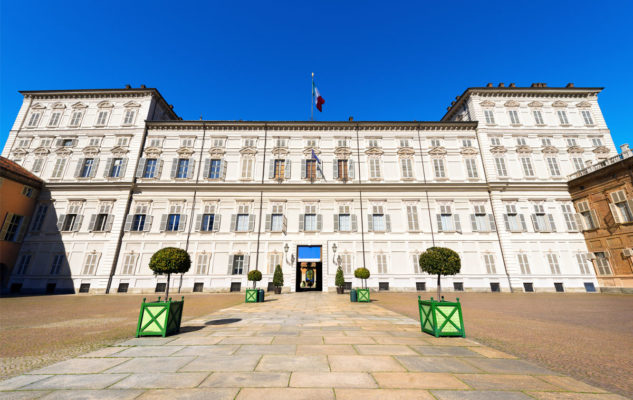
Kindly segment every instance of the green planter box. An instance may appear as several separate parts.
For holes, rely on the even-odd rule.
[[[420,295],[418,299],[421,327],[422,331],[438,337],[443,336],[458,336],[465,337],[465,333],[462,314],[461,305],[458,297],[456,302],[440,301],[435,301],[431,296],[431,300],[421,300]]]
[[[357,294],[357,301],[360,302],[370,302],[370,294],[369,289],[358,289],[356,290]]]
[[[141,307],[137,328],[136,337],[145,336],[160,336],[164,337],[179,332],[181,322],[184,303],[184,297],[179,301],[172,301],[171,298],[167,301],[160,301],[160,296],[157,302],[146,302],[144,297]]]
[[[258,302],[258,290],[254,289],[246,289],[245,302],[248,303],[254,303]]]

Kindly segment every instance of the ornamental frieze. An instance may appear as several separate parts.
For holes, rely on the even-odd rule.
[[[572,146],[567,149],[568,154],[569,153],[574,154],[580,154],[584,152],[584,149],[578,146]]]
[[[544,154],[557,154],[559,151],[556,147],[552,146],[546,146],[540,151]]]
[[[529,146],[525,145],[519,145],[521,146],[517,146],[516,151],[518,153],[532,153],[532,149]]]

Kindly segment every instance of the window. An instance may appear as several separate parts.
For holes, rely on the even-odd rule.
[[[124,258],[122,274],[125,275],[133,275],[135,271],[135,268],[136,262],[138,258],[138,254],[134,253],[127,253],[129,254],[125,254]]]
[[[512,125],[519,125],[520,123],[518,112],[517,110],[509,110],[508,113],[510,120]]]
[[[584,162],[582,158],[580,157],[572,157],[572,162],[576,171],[579,171],[585,168]]]
[[[417,206],[414,204],[410,204],[406,206],[408,226],[408,230],[411,231],[418,231],[420,230],[417,210]]]
[[[135,214],[133,217],[132,221],[131,230],[134,231],[144,231],[145,226],[146,216],[145,214]]]
[[[478,172],[476,164],[476,160],[473,158],[466,158],[464,160],[467,172],[468,178],[478,178]]]
[[[285,176],[285,160],[279,159],[275,160],[274,161],[274,168],[273,179],[283,179]]]
[[[241,163],[241,178],[249,180],[252,179],[253,159],[254,158],[248,157],[243,157]]]
[[[306,142],[306,147],[311,148],[316,148],[317,146],[317,140],[315,139],[307,139]]]
[[[521,253],[517,255],[518,259],[519,267],[520,265],[521,274],[526,275],[532,274],[530,268],[527,254]]]
[[[370,148],[375,147],[373,148],[379,147],[377,139],[369,139],[368,142],[368,147]]]
[[[52,113],[48,124],[49,127],[57,127],[60,121],[62,112],[56,111]]]
[[[495,264],[494,255],[490,254],[484,254],[484,260],[486,268],[486,272],[489,274],[496,274],[496,268]]]
[[[499,177],[508,177],[506,163],[505,158],[501,157],[495,157],[495,165],[497,173]]]
[[[633,222],[633,200],[627,200],[624,189],[614,192],[610,195],[612,202],[609,206],[612,214],[614,218],[615,223],[626,223]]]
[[[185,147],[189,148],[193,147],[194,142],[194,138],[185,138],[181,139],[181,147]]]
[[[587,201],[582,201],[577,203],[577,207],[581,217],[580,220],[583,226],[582,225],[583,230],[593,230],[599,228],[599,223],[597,215],[595,210],[590,209]]]
[[[544,120],[542,114],[543,113],[539,110],[534,110],[533,113],[533,115],[535,122],[536,125],[544,125]]]
[[[225,143],[225,139],[219,138],[215,138],[213,142],[213,147],[224,147]]]
[[[276,232],[282,232],[283,230],[283,214],[272,214],[271,217],[271,231]]]
[[[337,142],[337,147],[347,147],[347,139],[338,139]]]
[[[419,264],[419,258],[420,254],[411,254],[411,259],[414,273],[419,274],[425,273],[421,270],[421,268]]]
[[[312,180],[316,179],[317,177],[317,165],[316,160],[312,159],[307,159],[309,160],[303,160],[305,161],[306,171],[305,178]]]
[[[383,274],[387,273],[388,266],[387,265],[387,255],[383,254],[378,254],[377,256],[376,254],[376,259],[377,273],[379,274]]]
[[[340,179],[338,180],[346,181],[350,178],[349,173],[348,160],[340,159],[336,161],[337,165],[336,173],[335,174],[335,178]]]
[[[404,158],[400,160],[401,165],[402,177],[404,179],[409,179],[413,178],[412,160],[409,158]]]
[[[117,178],[121,177],[122,173],[122,169],[124,162],[125,161],[121,158],[115,158],[110,161],[112,162],[108,177],[113,178]]]
[[[116,146],[127,146],[129,143],[129,138],[127,137],[118,137],[117,139]]]
[[[491,125],[496,123],[495,122],[494,114],[493,110],[484,110],[484,114],[486,123]]]
[[[546,157],[546,159],[549,171],[552,177],[558,177],[561,175],[560,170],[559,164],[557,158],[553,156],[549,156],[551,157]]]
[[[39,232],[41,229],[47,213],[48,205],[46,204],[39,204],[34,216],[32,225],[31,230],[35,232]]]
[[[440,139],[431,139],[430,144],[431,142],[431,147],[439,147],[441,146],[441,142]]]
[[[285,138],[277,138],[275,142],[275,147],[287,147],[287,139]]]
[[[552,275],[560,275],[561,273],[557,255],[552,253],[548,253],[546,256]]]
[[[30,145],[31,139],[20,139],[17,147],[24,148],[28,148]]]
[[[203,253],[202,254],[198,254],[196,262],[196,270],[195,270],[197,275],[206,275],[208,270],[209,262],[209,254]]]
[[[506,204],[506,214],[504,214],[505,225],[507,230],[511,232],[523,232],[527,231],[527,228],[523,214],[518,214],[517,211],[516,205],[512,204]]]
[[[88,178],[93,176],[93,170],[95,162],[96,161],[92,158],[86,158],[83,163],[79,177],[84,178]]]
[[[440,205],[440,214],[437,214],[438,231],[443,232],[461,232],[461,223],[458,215],[452,213],[451,205]]]
[[[589,275],[591,273],[588,261],[587,260],[585,254],[581,253],[577,253],[576,255],[576,259],[579,267],[580,273],[581,274],[585,275]]]
[[[64,147],[71,147],[75,145],[75,140],[73,139],[61,139],[61,146]]]
[[[541,138],[541,142],[543,147],[552,146],[552,142],[551,138]]]
[[[236,231],[241,232],[245,232],[249,231],[249,214],[238,214],[236,220]]]
[[[157,169],[157,159],[150,158],[152,159],[146,159],[142,177],[145,178],[154,178],[156,177]]]
[[[188,177],[189,169],[189,159],[178,159],[177,164],[176,178],[181,179],[187,178]]]
[[[109,215],[110,214],[97,214],[95,218],[94,225],[92,230],[96,232],[102,232],[107,231],[107,223]]]
[[[23,186],[22,195],[23,195],[28,198],[32,198],[35,192],[33,188],[28,186]]]
[[[136,115],[136,111],[132,109],[127,109],[125,112],[124,118],[123,125],[130,125],[134,123],[135,115]]]
[[[204,213],[206,214],[202,214],[200,230],[202,231],[209,232],[214,230],[214,226],[215,214],[211,213]]]
[[[372,231],[383,232],[387,231],[386,220],[383,206],[373,206],[373,213],[369,216],[371,221],[370,230]]]
[[[552,214],[546,214],[544,208],[543,204],[534,204],[534,213],[532,216],[532,220],[534,227],[535,232],[555,232],[556,230],[554,219]]]
[[[53,139],[51,138],[41,138],[40,141],[40,146],[43,147],[50,147],[52,143]]]
[[[1,240],[12,242],[19,241],[18,233],[21,227],[24,217],[16,214],[7,213],[6,219],[2,230],[4,232],[4,236]]]
[[[107,111],[102,111],[99,111],[96,122],[95,126],[104,126],[106,125],[109,114],[109,112]]]
[[[24,256],[23,254],[17,264],[16,274],[19,275],[24,275],[26,272],[30,263],[32,258],[32,254],[25,254]]]
[[[54,256],[51,264],[51,269],[50,273],[51,275],[55,275],[59,274],[62,265],[65,258],[63,254],[59,254]]]
[[[32,168],[31,168],[33,172],[38,173],[42,171],[42,169],[45,159],[44,157],[37,157],[34,161]]]
[[[486,214],[485,205],[474,205],[474,212],[471,216],[471,223],[473,232],[489,232],[495,230],[494,221],[491,215]]]
[[[94,275],[96,272],[98,261],[100,254],[98,253],[94,253],[94,252],[86,255],[84,266],[82,273],[84,275]]]
[[[434,157],[433,162],[435,177],[438,178],[446,178],[444,159],[440,158],[435,158]]]
[[[594,147],[598,147],[603,145],[602,139],[600,138],[592,138],[592,143]]]
[[[353,262],[353,258],[352,254],[341,254],[340,257],[341,257],[341,261],[340,265],[344,272],[344,274],[351,274],[352,272]]]
[[[492,146],[501,146],[501,138],[497,137],[491,137],[490,140]]]
[[[406,148],[410,147],[410,143],[409,139],[400,139],[399,142],[400,147]]]
[[[586,110],[582,110],[581,113],[582,116],[585,124],[589,126],[594,125],[594,122],[590,111]]]
[[[316,212],[316,205],[312,204],[313,205],[305,205],[305,214],[303,215],[304,223],[303,222],[304,227],[304,231],[318,231],[318,220]]]
[[[233,257],[232,274],[235,275],[239,275],[243,274],[244,270],[244,262],[245,256],[243,255],[235,255]]]
[[[517,146],[526,146],[527,144],[526,139],[523,137],[517,137],[516,140]]]
[[[169,231],[177,231],[179,230],[180,222],[180,214],[169,214],[168,217],[166,230]]]
[[[70,121],[69,126],[72,127],[77,127],[80,125],[83,114],[83,112],[79,111],[76,111],[72,112]]]
[[[567,138],[566,140],[568,147],[577,146],[577,142],[576,138]]]
[[[101,141],[101,138],[90,138],[89,142],[89,146],[99,146]]]
[[[569,125],[569,122],[567,116],[566,111],[562,110],[558,110],[557,113],[558,118],[561,125]]]
[[[338,217],[338,230],[341,231],[347,232],[352,230],[351,227],[351,217],[349,213],[345,214],[339,214]]]
[[[161,142],[163,141],[159,138],[150,138],[149,141],[149,147],[161,147]]]
[[[595,255],[596,266],[598,270],[598,274],[601,275],[611,275],[612,273],[609,262],[607,256],[605,252],[596,252]]]
[[[33,112],[30,116],[29,121],[28,119],[27,127],[36,127],[38,124],[40,119],[41,113],[42,112]]]
[[[268,256],[267,274],[273,274],[276,266],[279,265],[281,266],[282,262],[282,254],[280,253],[269,253]]]
[[[369,160],[370,174],[370,179],[379,179],[381,176],[380,163],[380,159],[378,158],[370,158]]]
[[[470,139],[463,139],[462,142],[462,146],[465,147],[472,147],[472,140]]]
[[[58,158],[55,163],[51,177],[52,178],[61,178],[63,174],[65,165],[66,163],[66,159],[64,158]]]
[[[255,147],[255,142],[256,140],[252,138],[247,138],[245,139],[244,140],[244,147]]]
[[[218,159],[211,159],[210,162],[208,177],[210,179],[217,179],[221,178],[221,172],[222,160]]]
[[[520,157],[521,164],[523,171],[524,175],[527,177],[534,177],[534,172],[532,164],[531,158],[530,158],[526,156],[522,156],[524,157]]]
[[[578,226],[575,213],[571,205],[567,204],[562,204],[561,207],[568,231],[573,232],[578,232]]]

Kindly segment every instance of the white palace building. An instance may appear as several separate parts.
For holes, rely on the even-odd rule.
[[[299,121],[182,121],[155,88],[23,91],[24,100],[2,154],[47,181],[32,219],[25,222],[22,250],[7,284],[15,292],[151,293],[164,291],[166,277],[153,275],[148,265],[151,254],[168,245],[188,250],[193,263],[189,272],[172,280],[173,290],[184,292],[238,291],[247,288],[247,271],[258,268],[264,275],[260,287],[270,285],[275,264],[283,266],[286,291],[334,290],[335,271],[340,264],[350,285],[360,285],[353,275],[354,269],[365,265],[371,272],[369,287],[376,290],[418,291],[435,289],[436,277],[421,273],[416,258],[432,245],[452,248],[462,256],[462,273],[442,280],[444,287],[457,291],[592,291],[599,287],[582,233],[583,221],[578,218],[567,189],[568,174],[617,153],[596,98],[602,88],[550,87],[537,82],[529,87],[503,86],[471,87],[456,99],[439,122],[361,121],[320,122]]]

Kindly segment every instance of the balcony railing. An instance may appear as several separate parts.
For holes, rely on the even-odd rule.
[[[602,161],[587,167],[568,175],[568,180],[572,180],[588,174],[631,157],[633,157],[633,150],[629,149],[617,155],[606,159]]]

